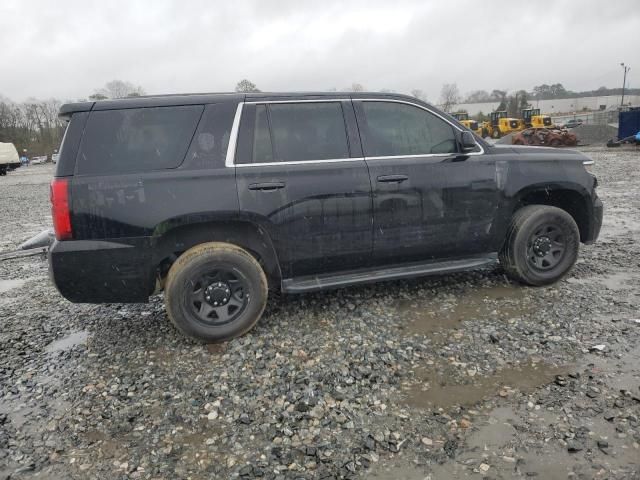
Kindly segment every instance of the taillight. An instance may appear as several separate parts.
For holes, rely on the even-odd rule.
[[[72,239],[72,233],[69,200],[69,183],[67,179],[59,178],[51,181],[50,196],[52,207],[52,216],[55,235],[58,240]]]

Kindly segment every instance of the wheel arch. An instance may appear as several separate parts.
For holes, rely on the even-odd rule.
[[[171,265],[182,253],[199,244],[210,242],[224,242],[236,245],[246,250],[255,257],[264,270],[268,280],[270,289],[280,287],[281,272],[276,251],[268,232],[259,225],[249,221],[241,220],[213,220],[203,222],[177,226],[164,233],[155,240],[155,250],[154,264],[157,269],[159,279],[162,284]]]
[[[580,242],[588,241],[591,227],[592,209],[588,193],[582,186],[575,184],[565,184],[553,185],[545,184],[543,185],[535,185],[523,188],[514,197],[513,207],[511,215],[524,206],[537,204],[557,207],[569,213],[577,224],[580,234]]]

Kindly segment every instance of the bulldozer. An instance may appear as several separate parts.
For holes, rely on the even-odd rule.
[[[482,127],[478,121],[469,118],[468,112],[455,112],[451,114],[455,118],[462,124],[466,127],[471,130],[475,133],[480,136],[482,135]]]
[[[524,129],[524,122],[520,119],[508,117],[507,111],[496,111],[490,113],[490,121],[483,122],[482,127],[482,137],[490,136],[492,138],[497,139],[510,133],[517,132]]]
[[[540,108],[528,108],[521,111],[521,117],[525,127],[528,128],[551,128],[554,126],[550,116],[545,114],[540,114]]]

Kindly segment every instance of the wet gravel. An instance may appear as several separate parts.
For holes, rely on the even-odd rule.
[[[508,478],[640,478],[640,270],[640,177],[637,152],[590,148],[607,213],[600,242],[582,248],[581,259],[567,279],[549,288],[527,288],[508,283],[499,268],[297,296],[273,296],[263,319],[251,334],[223,345],[205,346],[180,337],[167,319],[160,295],[144,305],[73,305],[61,298],[47,279],[47,264],[43,256],[0,260],[0,480],[30,478],[65,479],[263,478],[270,479],[351,478],[407,479]],[[51,166],[33,166],[0,178],[0,251],[10,250],[48,224],[48,182],[52,173]]]

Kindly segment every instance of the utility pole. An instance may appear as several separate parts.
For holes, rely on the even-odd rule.
[[[619,64],[623,67],[624,73],[623,78],[622,91],[621,106],[625,105],[624,104],[624,98],[626,81],[626,77],[627,73],[630,69],[630,66],[625,66],[624,62]]]

